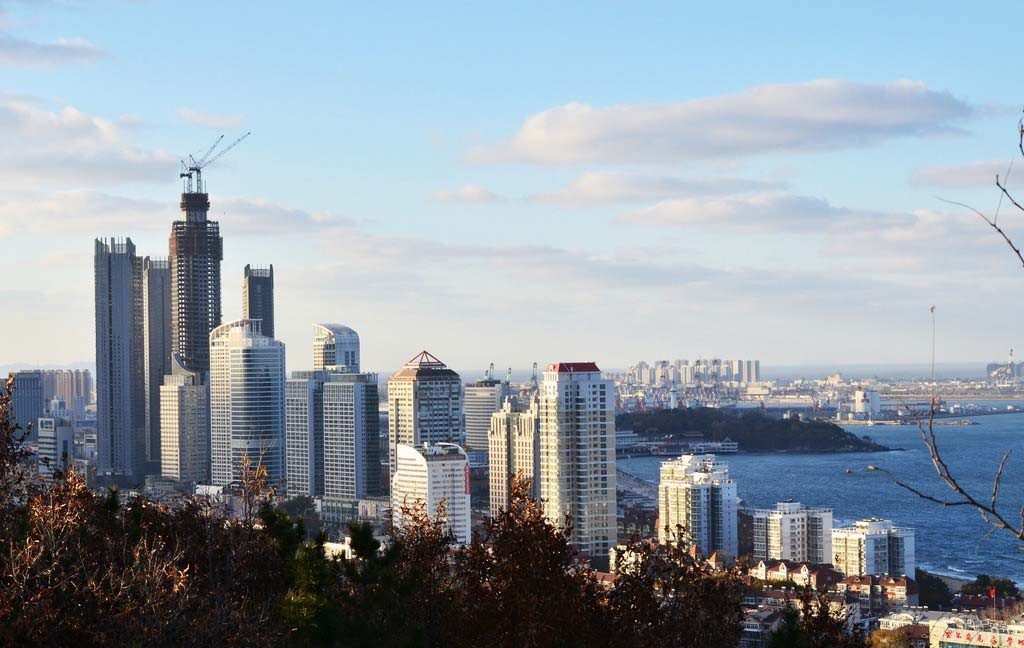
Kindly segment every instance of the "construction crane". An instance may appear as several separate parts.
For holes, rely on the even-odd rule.
[[[235,147],[250,135],[251,130],[239,137],[226,147],[213,154],[224,138],[224,134],[220,136],[209,148],[203,156],[198,159],[193,155],[189,155],[188,160],[181,160],[181,171],[178,176],[183,180],[183,193],[205,193],[201,174],[203,169],[212,164]],[[193,177],[196,182],[193,186]]]

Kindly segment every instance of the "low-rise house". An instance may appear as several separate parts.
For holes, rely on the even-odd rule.
[[[829,565],[821,565],[780,560],[762,560],[748,570],[748,575],[765,582],[791,582],[799,586],[805,586],[814,589],[823,589],[839,580],[839,574]]]
[[[849,576],[836,583],[836,591],[847,594],[851,600],[857,600],[860,606],[862,616],[866,617],[882,615],[905,607],[918,605],[918,588],[913,580],[903,577],[896,578],[885,576]]]
[[[762,608],[760,609],[746,611],[741,625],[742,629],[739,648],[766,648],[769,644],[772,635],[783,622],[783,613],[781,609]]]

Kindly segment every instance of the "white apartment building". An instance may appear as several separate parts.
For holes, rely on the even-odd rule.
[[[467,450],[488,450],[491,415],[500,410],[505,399],[509,392],[509,384],[489,377],[464,388],[465,434],[465,445]]]
[[[616,397],[614,383],[604,379],[598,366],[592,362],[559,363],[550,364],[544,373],[540,391],[540,496],[546,517],[555,525],[563,526],[567,517],[572,525],[571,541],[580,552],[597,561],[606,560],[617,539],[616,512],[616,471],[614,406]]]
[[[721,551],[735,557],[738,551],[737,483],[729,476],[727,464],[710,455],[686,455],[661,464],[659,488],[659,542],[680,542],[695,545],[706,555]]]
[[[753,556],[760,560],[782,560],[820,564],[830,563],[832,559],[832,534],[833,518],[831,509],[808,508],[797,502],[779,502],[774,509],[755,509],[750,511],[753,539]]]
[[[266,467],[271,482],[285,481],[285,347],[282,342],[263,336],[260,331],[261,321],[244,319],[220,325],[210,332],[210,386],[211,476],[214,485],[223,486],[240,480],[243,460],[248,459],[251,470],[260,465]]]
[[[188,371],[183,365],[180,356],[173,354],[171,364],[171,373],[163,377],[163,383],[160,388],[160,443],[161,473],[163,477],[185,482],[205,483],[210,479],[210,453],[209,392],[199,373]]]
[[[489,436],[489,499],[491,516],[495,516],[509,506],[511,480],[516,476],[529,481],[531,488],[531,497],[539,498],[540,429],[539,399],[535,394],[525,408],[520,407],[516,399],[507,397],[501,410],[492,415]]]
[[[390,377],[388,384],[389,455],[390,477],[394,476],[398,444],[420,446],[424,443],[461,443],[463,439],[462,418],[462,384],[460,376],[427,351],[422,351],[409,361],[397,372]]]
[[[456,444],[446,443],[428,444],[417,447],[399,443],[396,450],[396,469],[392,482],[391,495],[393,524],[399,529],[409,522],[405,512],[418,504],[425,505],[427,514],[436,520],[443,501],[444,513],[444,523],[458,544],[467,545],[471,539],[471,515],[468,464],[465,452]]]
[[[891,521],[877,518],[856,521],[853,527],[833,529],[832,534],[833,564],[837,570],[848,576],[885,575],[914,577],[916,567],[914,530],[909,528],[894,527]]]
[[[326,371],[295,371],[285,384],[285,427],[287,490],[290,496],[319,497],[323,495],[324,469],[323,391]]]
[[[377,373],[346,374],[330,374],[323,388],[323,495],[330,502],[351,504],[378,493],[380,482],[380,424]]]
[[[37,420],[37,452],[39,473],[47,482],[52,478],[54,471],[64,471],[71,465],[74,459],[74,429],[70,421],[62,418],[44,417]]]

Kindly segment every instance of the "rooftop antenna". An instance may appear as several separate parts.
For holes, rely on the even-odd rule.
[[[226,147],[213,154],[224,138],[224,135],[219,136],[202,157],[196,159],[194,155],[189,155],[188,160],[181,160],[181,170],[178,177],[183,179],[183,193],[205,193],[205,187],[203,183],[201,173],[204,168],[209,166],[240,143],[250,135],[251,131],[245,133]],[[193,177],[196,183],[193,184]]]

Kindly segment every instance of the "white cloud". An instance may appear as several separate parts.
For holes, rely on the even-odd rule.
[[[18,199],[0,200],[0,238],[19,236],[47,234],[57,238],[64,235],[79,236],[85,233],[95,237],[134,235],[140,233],[169,230],[171,221],[181,216],[176,203],[114,195],[90,190],[65,190],[42,196],[29,196]],[[312,213],[262,200],[213,197],[210,218],[219,221],[224,236],[307,235],[314,230],[351,227],[352,221],[327,213]]]
[[[1011,160],[1006,160],[995,160],[977,161],[959,165],[952,165],[946,166],[940,165],[923,167],[914,171],[910,180],[911,185],[954,189],[988,187],[995,189],[995,179],[997,174],[1004,179]]]
[[[705,198],[699,197],[665,200],[654,205],[622,216],[621,221],[658,225],[683,227],[694,226],[731,228],[752,232],[785,232],[793,234],[813,234],[845,226],[874,227],[905,223],[910,219],[908,215],[856,210],[832,205],[824,199],[783,193],[763,193],[744,196],[738,195]]]
[[[530,197],[531,201],[573,206],[582,206],[649,201],[689,195],[708,195],[763,191],[783,188],[786,183],[726,177],[699,178],[695,179],[672,177],[653,177],[641,175],[609,172],[589,172],[581,175],[567,186],[552,192],[540,193]]]
[[[502,202],[504,198],[482,186],[473,184],[467,184],[453,190],[439,190],[433,193],[432,197],[434,201],[453,203],[482,204]]]
[[[950,94],[929,89],[921,82],[904,80],[881,84],[865,84],[842,80],[828,79],[799,83],[756,86],[736,94],[664,104],[626,104],[601,108],[582,103],[571,103],[530,116],[512,138],[495,146],[469,150],[468,159],[478,162],[520,162],[558,164],[598,162],[652,163],[704,158],[717,158],[775,152],[819,151],[870,144],[895,137],[954,132],[953,122],[971,115],[975,108]]]
[[[213,113],[195,110],[185,107],[177,109],[178,116],[185,121],[197,125],[215,129],[230,129],[239,127],[243,122],[243,117],[240,115],[221,115]]]
[[[20,67],[42,67],[96,60],[104,56],[103,50],[86,40],[78,38],[68,39],[58,39],[49,43],[36,42],[14,36],[0,31],[0,65]]]
[[[128,135],[133,123],[131,119],[114,121],[90,115],[70,106],[55,110],[46,109],[37,100],[9,96],[0,96],[0,179],[1,184],[19,187],[54,186],[61,188],[115,184],[140,181],[167,181],[177,178],[177,158],[166,151],[144,149],[132,144]]]

